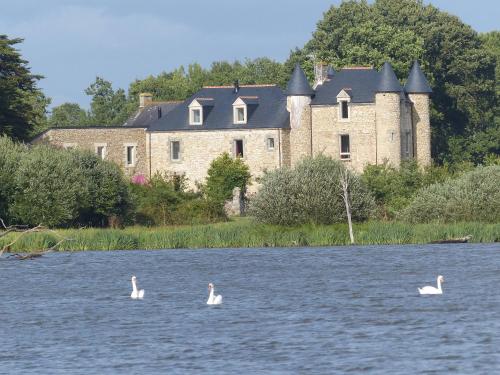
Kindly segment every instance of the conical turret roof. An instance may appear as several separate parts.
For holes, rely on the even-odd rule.
[[[415,60],[405,85],[405,91],[408,93],[431,93],[432,91],[424,74],[423,73],[417,60]]]
[[[298,63],[297,63],[294,69],[290,79],[287,86],[286,93],[287,96],[312,96],[314,93],[314,91],[309,84],[304,72]]]
[[[394,72],[390,63],[385,62],[379,74],[379,79],[377,87],[377,92],[400,92],[403,90]]]

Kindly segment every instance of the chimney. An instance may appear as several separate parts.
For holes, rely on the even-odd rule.
[[[139,96],[139,108],[141,108],[141,109],[152,103],[152,99],[153,95],[150,93],[140,93]]]
[[[326,79],[327,79],[328,75],[328,66],[326,63],[322,62],[317,62],[314,69],[315,77],[314,88],[319,85],[323,84]]]
[[[235,80],[237,81],[234,81],[234,93],[238,93],[240,88],[239,84],[239,80]]]

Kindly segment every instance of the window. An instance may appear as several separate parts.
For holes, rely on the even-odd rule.
[[[275,145],[274,138],[267,138],[267,146],[268,150],[274,150]]]
[[[235,156],[243,158],[244,156],[243,144],[243,140],[235,140]]]
[[[246,122],[246,106],[237,106],[239,107],[234,107],[233,116],[234,117],[233,122],[236,124],[245,124]]]
[[[340,102],[340,118],[344,120],[349,119],[349,111],[348,102],[345,100],[341,101]]]
[[[172,141],[170,142],[171,156],[171,160],[176,161],[180,160],[180,141]]]
[[[340,138],[341,147],[340,148],[340,158],[343,159],[347,160],[350,159],[350,142],[349,135],[341,135]]]
[[[103,160],[105,159],[105,146],[97,146],[96,148],[96,152],[97,156]]]
[[[131,166],[135,164],[135,146],[126,146],[126,164],[127,166]]]
[[[406,131],[405,133],[404,150],[405,156],[409,157],[410,155],[410,139],[411,141],[410,135],[410,131]]]
[[[193,125],[201,125],[202,123],[202,109],[200,108],[191,108],[190,111],[190,124]]]

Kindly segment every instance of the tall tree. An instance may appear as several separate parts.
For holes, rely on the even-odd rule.
[[[89,119],[89,125],[114,126],[118,126],[124,123],[128,114],[126,108],[127,100],[123,89],[114,90],[112,86],[111,82],[107,81],[100,77],[96,77],[95,82],[90,85],[85,91],[86,94],[92,97],[91,104],[91,109]]]
[[[495,90],[495,58],[484,46],[476,32],[457,18],[419,0],[376,0],[373,4],[354,0],[344,2],[338,7],[332,6],[319,22],[311,40],[301,49],[293,52],[287,64],[288,70],[297,61],[302,62],[311,77],[313,67],[311,56],[331,64],[337,69],[347,65],[373,65],[379,69],[385,59],[392,63],[399,78],[403,81],[407,77],[412,60],[416,58],[420,61],[433,89],[431,115],[433,156],[440,161],[451,160],[462,154],[461,150],[467,147],[468,139],[478,133],[491,130],[494,125],[494,112],[497,107],[497,96]]]
[[[88,120],[86,111],[81,108],[77,103],[64,103],[54,108],[53,107],[51,115],[49,119],[49,126],[53,127],[76,126],[83,126],[87,125]]]
[[[46,108],[50,101],[43,94],[37,86],[37,82],[42,76],[32,74],[28,66],[28,62],[22,58],[15,45],[20,43],[24,40],[19,38],[10,39],[5,35],[0,35],[0,135],[6,135],[14,139],[21,140],[26,140],[38,129],[43,128],[46,122]]]

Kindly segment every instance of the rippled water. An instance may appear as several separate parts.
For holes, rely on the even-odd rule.
[[[465,374],[500,373],[500,245],[458,245],[308,248],[296,249],[239,249],[56,253],[31,261],[0,261],[0,374],[219,374],[223,373],[304,374],[355,373],[363,371],[376,374],[456,373]],[[445,275],[444,296],[418,297],[417,286],[434,284],[437,274]],[[224,299],[223,306],[206,306],[207,282],[213,282]],[[137,275],[139,286],[146,290],[144,301],[129,299],[131,274]]]

